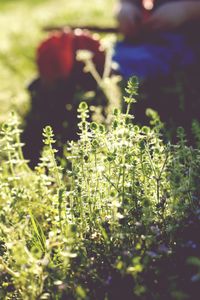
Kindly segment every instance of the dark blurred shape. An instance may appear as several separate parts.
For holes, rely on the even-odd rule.
[[[124,39],[116,44],[113,60],[118,64],[118,73],[126,80],[131,76],[136,75],[140,80],[139,102],[134,105],[133,112],[138,122],[144,124],[148,123],[148,119],[145,115],[146,108],[152,108],[158,112],[161,118],[166,124],[170,133],[169,135],[174,138],[177,126],[183,126],[186,130],[190,140],[192,140],[191,133],[191,121],[194,119],[200,120],[200,41],[199,37],[200,15],[200,1],[180,0],[119,0],[116,15]]]
[[[169,139],[173,142],[176,142],[176,133],[177,127],[182,126],[185,130],[189,144],[194,145],[194,137],[192,133],[192,121],[196,120],[200,121],[200,70],[188,68],[179,72],[175,72],[168,76],[158,76],[155,78],[150,78],[144,81],[140,84],[138,102],[133,107],[132,112],[135,117],[134,121],[143,125],[149,125],[150,118],[146,114],[146,109],[151,108],[157,111],[160,117],[161,121],[165,123],[167,139]]]
[[[80,49],[90,50],[93,54],[93,62],[101,75],[104,68],[105,56],[104,52],[100,49],[100,42],[87,31],[79,31],[58,32],[55,32],[39,45],[37,52],[37,61],[40,76],[30,84],[28,88],[31,99],[31,109],[25,120],[25,128],[22,136],[22,140],[25,144],[24,149],[24,154],[25,158],[30,160],[30,166],[34,167],[38,162],[41,150],[43,145],[42,140],[42,130],[47,125],[51,125],[56,137],[59,154],[62,154],[62,145],[68,140],[73,140],[77,139],[77,110],[79,102],[83,100],[78,93],[84,94],[87,91],[96,91],[97,97],[91,104],[98,105],[98,98],[99,91],[95,81],[90,74],[83,72],[84,64],[76,60],[76,51]],[[101,100],[101,104],[106,105],[106,100]]]

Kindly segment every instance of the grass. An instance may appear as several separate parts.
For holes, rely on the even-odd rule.
[[[1,39],[0,48],[0,102],[0,122],[5,121],[10,110],[16,110],[22,118],[27,111],[29,106],[29,98],[25,88],[31,80],[38,75],[35,62],[35,51],[38,44],[47,34],[41,30],[46,25],[53,24],[57,25],[62,24],[68,24],[81,25],[86,24],[103,25],[112,25],[116,22],[113,17],[113,6],[117,0],[90,0],[84,1],[78,0],[74,1],[58,0],[1,0],[0,5],[1,16],[0,19],[0,41]]]

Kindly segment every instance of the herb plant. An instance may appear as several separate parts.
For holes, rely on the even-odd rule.
[[[119,299],[167,299],[195,299],[195,293],[199,292],[199,254],[200,242],[198,234],[200,213],[199,205],[200,157],[200,150],[188,146],[183,129],[179,128],[178,133],[179,142],[175,145],[163,143],[161,135],[162,124],[155,112],[149,109],[148,113],[151,117],[152,127],[135,125],[130,110],[134,104],[137,93],[138,82],[133,76],[128,83],[124,100],[127,107],[124,114],[116,107],[111,117],[109,129],[105,125],[89,121],[89,109],[86,102],[81,102],[78,109],[79,125],[79,140],[68,142],[65,149],[64,168],[59,165],[55,155],[53,130],[48,125],[43,130],[44,148],[40,162],[33,172],[23,157],[18,118],[14,116],[1,128],[0,212],[0,299],[104,299],[114,300]]]

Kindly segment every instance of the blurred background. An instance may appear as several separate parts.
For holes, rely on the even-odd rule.
[[[0,123],[6,120],[11,110],[16,110],[23,119],[29,109],[30,101],[26,88],[33,78],[38,76],[35,61],[35,51],[37,46],[47,34],[43,29],[47,25],[63,25],[68,24],[76,26],[83,25],[114,26],[115,22],[113,14],[113,10],[116,0],[89,0],[85,1],[81,0],[0,0],[0,90]]]

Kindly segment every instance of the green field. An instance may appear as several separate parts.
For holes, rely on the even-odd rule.
[[[113,25],[115,21],[113,17],[113,8],[116,0],[90,0],[84,1],[78,0],[74,1],[70,0],[1,0],[0,3],[0,57],[0,108],[0,122],[5,120],[10,110],[16,110],[23,117],[29,106],[28,96],[26,91],[26,87],[31,80],[38,75],[35,62],[35,50],[40,41],[48,35],[41,30],[46,25],[53,24],[57,25],[64,24],[85,25],[83,24],[108,25]]]

